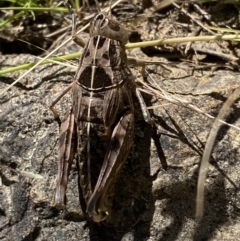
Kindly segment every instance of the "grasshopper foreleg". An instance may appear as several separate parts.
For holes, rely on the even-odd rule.
[[[51,111],[52,111],[54,116],[54,120],[59,120],[61,123],[58,112],[57,111],[54,107],[60,100],[65,94],[71,90],[74,83],[72,83],[66,87],[59,95],[55,98],[54,99],[51,103],[49,107]]]

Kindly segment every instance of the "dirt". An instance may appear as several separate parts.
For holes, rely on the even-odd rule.
[[[205,186],[205,206],[204,218],[200,221],[195,220],[195,204],[199,166],[207,138],[214,120],[193,110],[152,97],[147,104],[155,106],[153,116],[158,129],[157,144],[151,139],[153,128],[138,117],[135,124],[135,142],[134,149],[117,183],[112,216],[108,223],[97,224],[84,215],[79,200],[78,172],[75,162],[70,175],[70,180],[67,191],[67,205],[65,210],[58,210],[53,206],[57,169],[59,127],[56,122],[50,122],[51,112],[48,107],[51,101],[63,88],[71,83],[76,69],[56,64],[49,64],[37,68],[0,97],[0,236],[0,240],[20,241],[33,240],[39,241],[48,240],[97,240],[134,240],[139,241],[192,240],[196,241],[237,240],[240,232],[239,154],[240,137],[239,130],[225,125],[220,129],[213,152]],[[191,45],[187,43],[177,45],[128,50],[129,56],[154,61],[161,61],[162,65],[151,65],[146,67],[146,79],[152,84],[154,80],[167,94],[187,101],[212,116],[216,116],[229,95],[240,86],[240,74],[238,70],[239,56],[239,42],[214,42],[197,42]],[[153,13],[144,20],[143,15],[147,15],[152,8],[144,2],[136,4],[124,2],[122,6],[112,10],[122,22],[129,16],[128,22],[122,23],[132,31],[130,39],[138,41],[193,35],[211,35],[195,22],[223,27],[239,28],[239,10],[237,5],[229,4],[206,3],[201,5],[196,3],[178,4],[192,17],[189,17],[175,6],[168,7]],[[1,69],[39,60],[31,54],[0,55]],[[24,70],[0,76],[0,93],[20,76]],[[239,101],[229,111],[227,122],[239,126]],[[71,96],[67,94],[57,106],[62,117],[71,103]],[[22,175],[16,175],[16,170],[33,172],[41,175],[43,179],[32,179]],[[79,47],[71,44],[58,52],[76,51]],[[137,79],[142,79],[139,68],[132,67]],[[136,24],[130,19],[142,16]],[[204,10],[206,14],[200,13],[198,9]]]

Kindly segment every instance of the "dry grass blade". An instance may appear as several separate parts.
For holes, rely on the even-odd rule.
[[[168,6],[174,3],[175,2],[177,2],[177,0],[165,0],[161,1],[161,2],[156,5],[158,6],[154,6],[155,10],[155,11],[159,11],[159,10]]]
[[[196,209],[196,217],[199,221],[203,217],[204,205],[204,184],[206,177],[208,167],[209,163],[209,160],[213,147],[218,131],[222,124],[222,123],[219,121],[223,119],[227,112],[233,104],[234,103],[236,99],[240,97],[240,88],[237,88],[229,97],[224,104],[214,122],[207,141],[206,143],[200,168],[197,188]]]
[[[38,66],[45,60],[51,56],[60,48],[66,44],[72,39],[70,38],[66,40],[60,45],[60,46],[48,54],[48,55],[38,62],[31,68],[22,75],[15,81],[6,88],[0,93],[0,97],[3,94],[18,82],[28,74],[34,69]],[[89,24],[88,24],[84,26],[81,30],[82,31],[87,28]]]
[[[214,119],[215,117],[205,112],[196,106],[195,106],[188,101],[185,100],[181,98],[181,99],[175,96],[171,95],[165,91],[160,88],[156,83],[156,86],[157,90],[144,82],[139,80],[144,87],[144,89],[140,89],[141,91],[146,93],[152,95],[157,98],[164,99],[170,102],[179,106],[182,106],[186,108],[190,109],[206,116],[211,119]],[[240,127],[230,124],[224,121],[220,118],[219,119],[218,117],[216,121],[221,124],[224,124],[240,131]],[[159,107],[157,106],[153,106],[152,109]]]

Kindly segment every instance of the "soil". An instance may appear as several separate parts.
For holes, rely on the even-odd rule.
[[[107,222],[95,223],[83,213],[79,200],[78,170],[74,162],[67,191],[67,208],[61,211],[53,207],[57,170],[59,126],[56,122],[50,122],[51,113],[49,105],[54,97],[65,87],[71,83],[76,69],[54,63],[38,67],[7,91],[0,95],[0,240],[19,241],[34,240],[38,241],[85,240],[97,241],[116,240],[155,241],[192,240],[196,241],[237,240],[240,234],[240,195],[239,191],[240,179],[239,175],[240,171],[239,158],[240,134],[238,129],[224,125],[220,129],[211,158],[211,162],[205,185],[204,218],[200,221],[196,221],[195,216],[196,193],[199,168],[206,141],[214,120],[191,109],[154,97],[146,101],[149,106],[155,106],[152,114],[159,132],[154,136],[154,129],[143,121],[143,117],[137,117],[135,124],[135,141],[134,148],[117,182],[111,219]],[[139,49],[127,50],[128,56],[143,60],[162,62],[161,65],[147,65],[145,79],[151,83],[155,82],[167,95],[184,100],[215,117],[230,94],[240,86],[239,59],[239,42],[223,41],[211,41],[180,44]],[[131,32],[130,42],[176,37],[211,35],[206,26],[239,29],[239,6],[232,3],[177,3],[159,10],[154,9],[150,1],[125,1],[111,10],[112,14]],[[43,54],[21,44],[21,50],[15,51],[17,39],[14,33],[11,39],[1,37],[0,58],[1,69],[12,67],[39,60],[36,54]],[[51,38],[46,38],[46,34],[68,24],[61,16],[49,13],[45,18],[40,14],[34,23],[30,16],[18,24],[25,26],[20,35],[26,37],[28,31],[37,26],[37,21],[47,20],[39,41],[43,48],[58,45],[59,34]],[[1,92],[25,72],[23,70],[0,76],[0,88]],[[238,100],[229,111],[227,122],[239,127],[240,106]],[[61,118],[71,104],[71,96],[67,94],[57,105]],[[78,51],[82,49],[71,42],[57,52],[61,53]],[[86,18],[95,11],[94,5],[89,6],[84,11],[79,27],[87,22]],[[18,176],[16,172],[26,171],[41,175],[43,179],[34,179],[22,174]],[[136,81],[143,79],[140,68],[133,66],[132,70],[136,77]],[[56,28],[50,28],[57,20],[61,19]],[[82,33],[83,39],[89,38],[87,33]],[[11,53],[6,51],[6,45],[11,49]]]

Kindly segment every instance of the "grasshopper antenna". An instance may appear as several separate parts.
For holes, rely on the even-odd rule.
[[[71,15],[72,21],[72,30],[71,37],[72,35],[72,40],[80,46],[84,48],[85,46],[85,44],[83,40],[76,35],[76,19],[74,11],[71,5],[68,1],[64,1],[64,3],[68,9]]]
[[[76,33],[76,20],[74,11],[71,5],[68,1],[64,1],[64,3],[67,7],[71,15],[72,21],[72,32],[71,34],[73,39],[75,37]]]

